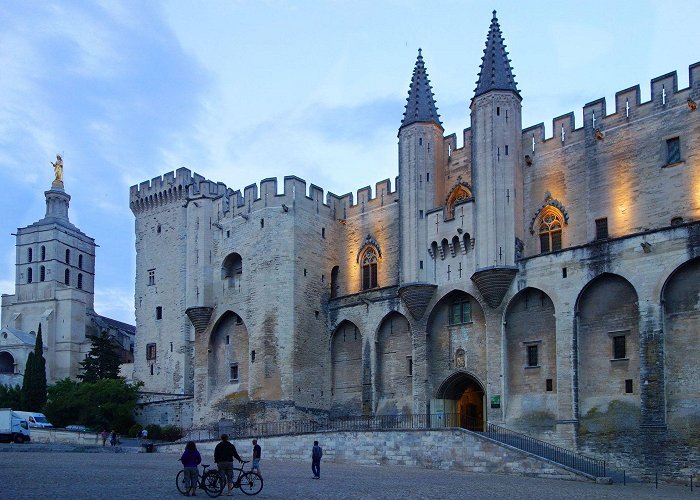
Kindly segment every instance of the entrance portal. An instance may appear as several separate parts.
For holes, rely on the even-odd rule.
[[[446,420],[452,420],[453,425],[474,431],[483,431],[485,427],[485,392],[479,381],[472,375],[465,371],[460,371],[452,374],[441,384],[436,393],[436,399],[432,400],[431,406],[434,412],[444,413]]]

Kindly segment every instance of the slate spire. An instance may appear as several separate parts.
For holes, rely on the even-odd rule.
[[[492,90],[512,91],[520,97],[514,77],[502,35],[495,9],[494,11],[486,42],[478,79],[474,97],[477,97]]]
[[[401,128],[417,122],[432,122],[442,126],[435,102],[423,59],[422,55],[422,51],[419,47],[418,55],[414,69],[409,91]]]

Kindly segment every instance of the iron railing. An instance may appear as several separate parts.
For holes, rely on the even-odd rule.
[[[501,443],[546,459],[574,470],[596,477],[606,477],[606,461],[593,458],[491,423],[486,423],[480,420],[468,418],[461,414],[441,413],[432,414],[361,416],[278,421],[257,423],[249,422],[237,424],[219,424],[218,429],[191,429],[187,434],[186,439],[202,440],[211,439],[218,439],[221,434],[225,433],[236,439],[240,439],[335,431],[425,430],[451,428],[463,428],[480,434]]]

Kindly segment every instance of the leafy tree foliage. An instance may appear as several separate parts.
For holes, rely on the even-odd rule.
[[[7,386],[0,384],[0,408],[4,408],[21,409],[21,393],[22,393],[20,385],[12,386]]]
[[[113,429],[120,433],[126,433],[134,423],[133,414],[137,399],[140,385],[129,385],[122,379],[104,379],[93,382],[76,382],[67,378],[59,381],[53,386],[49,388],[49,398],[44,410],[48,418],[54,425],[61,427],[72,424],[80,424],[97,429]]]
[[[25,367],[25,371],[21,393],[21,405],[23,410],[40,412],[45,404],[47,399],[46,361],[43,355],[43,344],[41,327],[40,323],[38,330],[34,351],[29,353]]]
[[[89,335],[88,337],[91,341],[91,349],[84,360],[80,362],[82,373],[78,377],[81,381],[90,383],[105,379],[117,379],[119,375],[119,369],[120,361],[119,356],[111,339],[104,331],[97,335]]]

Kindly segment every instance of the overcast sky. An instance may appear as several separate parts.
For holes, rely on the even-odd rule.
[[[677,69],[680,88],[688,86],[688,66],[700,60],[699,30],[700,2],[694,1],[437,1],[141,1],[0,1],[0,171],[4,187],[0,203],[0,293],[15,293],[15,231],[44,217],[46,191],[54,177],[50,161],[63,154],[65,190],[71,195],[70,220],[98,243],[95,308],[99,314],[134,323],[134,220],[128,205],[130,186],[183,166],[236,190],[269,177],[297,176],[340,195],[397,175],[397,136],[417,50],[421,46],[446,134],[458,133],[469,126],[469,101],[472,96],[492,10],[496,8],[523,100],[523,127],[544,122],[550,136],[552,118],[574,110],[579,127],[583,104],[602,97],[608,98],[608,113],[614,112],[614,92],[640,83],[643,101],[649,100],[649,79]]]

